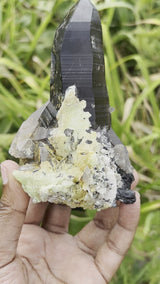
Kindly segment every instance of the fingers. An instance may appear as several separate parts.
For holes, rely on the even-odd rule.
[[[95,256],[97,250],[105,241],[109,232],[113,226],[114,226],[117,221],[118,216],[119,212],[119,208],[109,208],[96,213],[95,218],[84,227],[76,236],[79,247],[83,250]],[[134,169],[134,176],[135,180],[132,184],[131,188],[134,189],[138,182],[138,175],[136,171]]]
[[[66,205],[62,205],[52,204],[50,203],[47,209],[44,219],[43,224],[43,228],[51,232],[58,233],[64,233],[68,232],[68,230],[70,215],[71,209],[67,206]]]
[[[113,228],[110,233],[107,240],[101,247],[98,251],[95,260],[95,262],[99,270],[108,283],[114,275],[121,263],[132,242],[138,223],[140,211],[140,197],[138,193],[136,193],[136,203],[129,205],[121,204],[119,210],[119,216],[117,224]]]
[[[61,233],[68,232],[69,221],[70,215],[70,211],[71,211],[69,207],[63,205],[49,204],[48,202],[42,203],[44,202],[38,203],[33,203],[32,199],[30,199],[25,219],[25,224],[32,224],[37,225],[39,226],[42,222],[43,224],[43,228],[51,232]]]
[[[114,225],[117,220],[118,216],[119,208],[110,208],[103,210],[95,215],[95,218],[84,227],[75,237],[77,240],[78,245],[81,249],[87,253],[92,254],[90,255],[95,256],[98,249],[105,241],[110,230]]]
[[[134,189],[137,185],[139,181],[139,176],[136,170],[135,169],[133,170],[134,180],[131,186],[131,190],[135,190]]]
[[[11,161],[6,161],[1,164],[1,169],[3,184],[3,192],[0,203],[0,232],[1,236],[0,243],[0,268],[7,264],[11,262],[15,258],[16,252],[18,242],[25,216],[29,200],[29,198],[25,192],[22,189],[20,185],[14,178],[12,175],[12,172],[19,167],[15,162]]]
[[[43,203],[44,202],[37,203],[33,203],[32,199],[30,199],[29,204],[26,215],[24,224],[30,224],[39,225],[41,224],[45,214],[45,212],[47,208],[48,204],[47,202]]]

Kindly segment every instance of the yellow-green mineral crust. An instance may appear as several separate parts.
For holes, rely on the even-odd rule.
[[[26,163],[22,158],[23,165],[18,170],[14,171],[14,176],[22,185],[24,191],[28,193],[35,203],[43,201],[44,202],[48,201],[60,204],[66,204],[72,208],[79,207],[93,209],[97,208],[101,209],[113,206],[116,206],[116,199],[117,189],[122,187],[122,178],[117,169],[117,165],[115,161],[120,163],[121,159],[118,155],[122,152],[122,157],[125,150],[124,145],[119,145],[120,149],[117,154],[105,135],[106,128],[95,130],[91,129],[90,119],[90,113],[85,111],[86,103],[85,99],[80,101],[76,95],[76,88],[73,86],[67,89],[62,105],[57,114],[57,127],[50,128],[47,140],[35,141],[34,158]],[[130,167],[129,172],[133,171]]]

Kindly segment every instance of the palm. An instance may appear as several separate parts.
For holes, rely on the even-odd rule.
[[[48,232],[43,229],[33,225],[24,225],[23,231],[19,242],[17,258],[9,265],[7,270],[5,270],[8,276],[8,283],[12,283],[14,278],[16,284],[29,283],[47,283],[45,284],[56,283],[94,283],[101,284],[106,283],[97,268],[94,259],[91,255],[79,248],[76,240],[77,239],[68,234],[57,234]]]
[[[88,284],[101,284],[108,283],[118,268],[133,238],[139,215],[139,202],[132,205],[121,205],[120,210],[113,208],[102,211],[96,214],[96,218],[87,225],[74,237],[67,234],[70,214],[70,210],[67,206],[55,205],[50,205],[48,208],[46,204],[33,205],[31,201],[28,206],[28,198],[17,183],[11,177],[12,187],[15,196],[19,191],[18,201],[16,198],[11,210],[8,213],[6,217],[10,224],[10,228],[7,226],[3,228],[5,240],[2,233],[2,241],[0,245],[0,283],[9,284],[36,284],[42,283],[49,284],[56,284],[60,283],[75,284],[83,283]],[[10,181],[8,185],[4,187],[4,191],[1,202],[0,215],[0,228],[1,226],[1,217],[4,217],[6,208],[8,208],[12,195],[6,198],[10,185]],[[13,232],[13,221],[15,224],[15,232]],[[20,234],[21,227],[19,223],[24,223]],[[15,164],[12,163],[11,169],[15,168]],[[39,226],[43,219],[43,227]],[[25,208],[26,205],[27,211],[24,216]],[[14,209],[15,204],[19,208]],[[17,244],[17,237],[19,239]]]

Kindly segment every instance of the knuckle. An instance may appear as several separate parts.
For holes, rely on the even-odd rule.
[[[124,257],[126,253],[127,252],[123,252],[125,251],[123,250],[119,247],[117,245],[113,240],[108,240],[107,243],[109,249],[118,255]]]

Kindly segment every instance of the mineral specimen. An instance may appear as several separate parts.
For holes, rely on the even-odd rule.
[[[133,180],[132,167],[129,160],[127,150],[111,128],[111,118],[109,102],[105,80],[105,74],[102,41],[101,25],[98,13],[92,3],[88,0],[80,0],[71,10],[57,30],[55,36],[53,48],[51,54],[51,86],[50,99],[47,103],[34,113],[23,123],[14,139],[10,149],[10,154],[20,159],[21,167],[13,173],[17,180],[21,183],[23,188],[32,198],[34,202],[47,201],[62,204],[66,204],[73,208],[78,207],[93,209],[102,209],[117,206],[117,200],[127,203],[133,203],[135,200],[135,195],[130,189]]]

